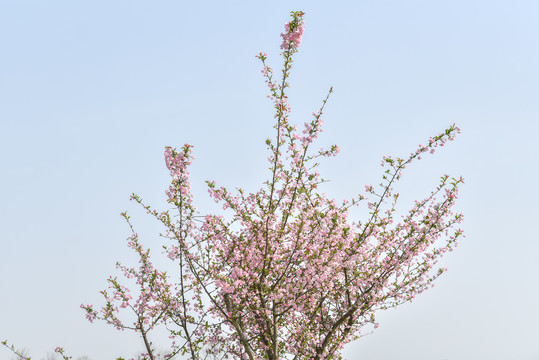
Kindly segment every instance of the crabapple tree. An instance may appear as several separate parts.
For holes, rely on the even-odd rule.
[[[400,216],[395,215],[399,194],[393,190],[408,166],[452,140],[460,130],[454,124],[405,157],[384,157],[381,183],[377,186],[366,185],[363,194],[339,202],[319,192],[319,186],[323,181],[317,169],[319,159],[337,155],[340,149],[335,145],[325,149],[313,150],[313,144],[322,131],[324,109],[332,88],[310,120],[299,127],[291,122],[287,91],[294,58],[300,46],[304,30],[304,13],[293,11],[282,35],[283,68],[277,75],[267,63],[267,53],[258,54],[274,111],[274,135],[266,140],[269,169],[268,178],[257,192],[248,192],[240,188],[230,190],[207,181],[209,195],[224,208],[223,215],[198,215],[190,187],[189,169],[192,159],[192,146],[188,144],[177,150],[170,147],[165,148],[165,162],[172,179],[166,194],[170,209],[163,211],[154,210],[135,194],[131,197],[164,226],[164,253],[179,267],[178,277],[172,277],[154,266],[148,249],[143,246],[126,213],[122,214],[132,231],[127,244],[140,258],[137,268],[117,264],[126,279],[132,279],[135,286],[127,287],[125,281],[110,277],[108,290],[103,291],[105,306],[81,305],[90,321],[102,320],[120,329],[129,329],[139,333],[146,349],[145,359],[158,359],[150,332],[158,326],[165,326],[170,336],[169,350],[163,357],[168,359],[181,355],[197,360],[206,357],[255,360],[264,359],[326,360],[339,359],[344,345],[362,336],[366,328],[377,327],[375,312],[407,302],[431,286],[434,280],[446,270],[434,266],[444,254],[453,249],[462,233],[457,227],[463,216],[452,211],[462,180],[443,175],[437,187]],[[364,219],[349,219],[349,209],[366,205],[369,215]],[[133,321],[125,321],[125,312],[131,312]]]

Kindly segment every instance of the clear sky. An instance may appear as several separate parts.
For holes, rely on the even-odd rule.
[[[134,335],[86,321],[80,303],[103,304],[99,293],[118,260],[128,263],[135,261],[125,244],[130,231],[118,213],[128,209],[144,243],[158,247],[160,228],[128,199],[133,191],[158,208],[164,208],[168,177],[163,158],[163,147],[193,143],[196,160],[192,167],[193,188],[201,213],[215,210],[206,193],[204,180],[256,190],[267,175],[265,139],[272,134],[272,109],[255,54],[266,51],[271,65],[278,69],[280,34],[291,10],[306,11],[306,30],[291,79],[292,121],[302,124],[315,111],[331,85],[335,91],[327,106],[324,132],[319,144],[339,143],[341,155],[322,164],[322,176],[331,180],[324,190],[336,199],[348,198],[380,180],[382,155],[405,155],[454,122],[463,133],[441,151],[413,165],[398,188],[403,196],[402,209],[431,190],[443,173],[466,178],[457,207],[465,214],[464,229],[467,237],[442,262],[450,269],[431,290],[417,297],[414,302],[380,314],[380,329],[346,347],[345,354],[350,360],[539,360],[539,279],[538,193],[539,75],[539,2],[490,0],[236,1],[45,1],[1,0],[0,9],[0,335],[40,360],[60,344],[76,359],[85,355],[94,360],[134,355],[143,345]],[[8,349],[0,349],[0,359],[10,359]]]

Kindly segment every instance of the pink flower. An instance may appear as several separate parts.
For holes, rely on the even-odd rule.
[[[304,31],[304,21],[301,17],[301,21],[298,27],[297,25],[292,31],[290,26],[293,24],[293,20],[285,25],[285,32],[280,34],[283,40],[281,45],[281,49],[288,50],[290,46],[292,46],[297,49],[300,45]]]

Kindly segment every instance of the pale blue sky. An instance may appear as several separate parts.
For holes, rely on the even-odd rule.
[[[256,190],[266,176],[264,139],[272,134],[272,109],[255,54],[266,51],[271,65],[279,67],[279,35],[292,9],[306,11],[306,31],[291,80],[292,120],[302,124],[318,106],[331,85],[335,91],[328,104],[320,145],[338,143],[342,154],[322,164],[323,177],[333,180],[324,188],[328,194],[339,199],[352,196],[380,179],[379,159],[385,154],[405,155],[453,122],[460,126],[463,134],[441,151],[410,168],[400,187],[404,206],[428,193],[442,173],[466,178],[457,208],[465,214],[465,240],[442,262],[451,270],[437,281],[437,286],[410,303],[379,315],[380,329],[345,348],[347,359],[376,360],[539,360],[539,282],[536,277],[539,258],[537,170],[539,121],[539,1],[456,0],[452,1],[199,1],[44,1],[0,0],[0,274],[0,336],[28,350],[38,360],[60,344],[75,358],[86,355],[95,360],[132,355],[143,347],[134,335],[86,321],[80,303],[102,304],[100,294],[117,260],[134,261],[124,242],[130,231],[118,214],[128,209],[145,243],[158,246],[159,226],[127,200],[133,191],[158,208],[166,206],[164,191],[168,181],[162,153],[164,147],[193,143],[196,160],[192,167],[193,188],[202,212],[215,210],[205,191],[204,180]],[[0,348],[0,359],[10,359],[9,351]]]

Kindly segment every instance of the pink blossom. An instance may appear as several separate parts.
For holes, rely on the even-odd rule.
[[[281,45],[281,49],[288,50],[291,46],[296,49],[300,46],[302,38],[304,31],[304,21],[301,17],[300,20],[299,25],[294,23],[298,20],[294,20],[285,24],[285,32],[280,34],[283,40]]]

